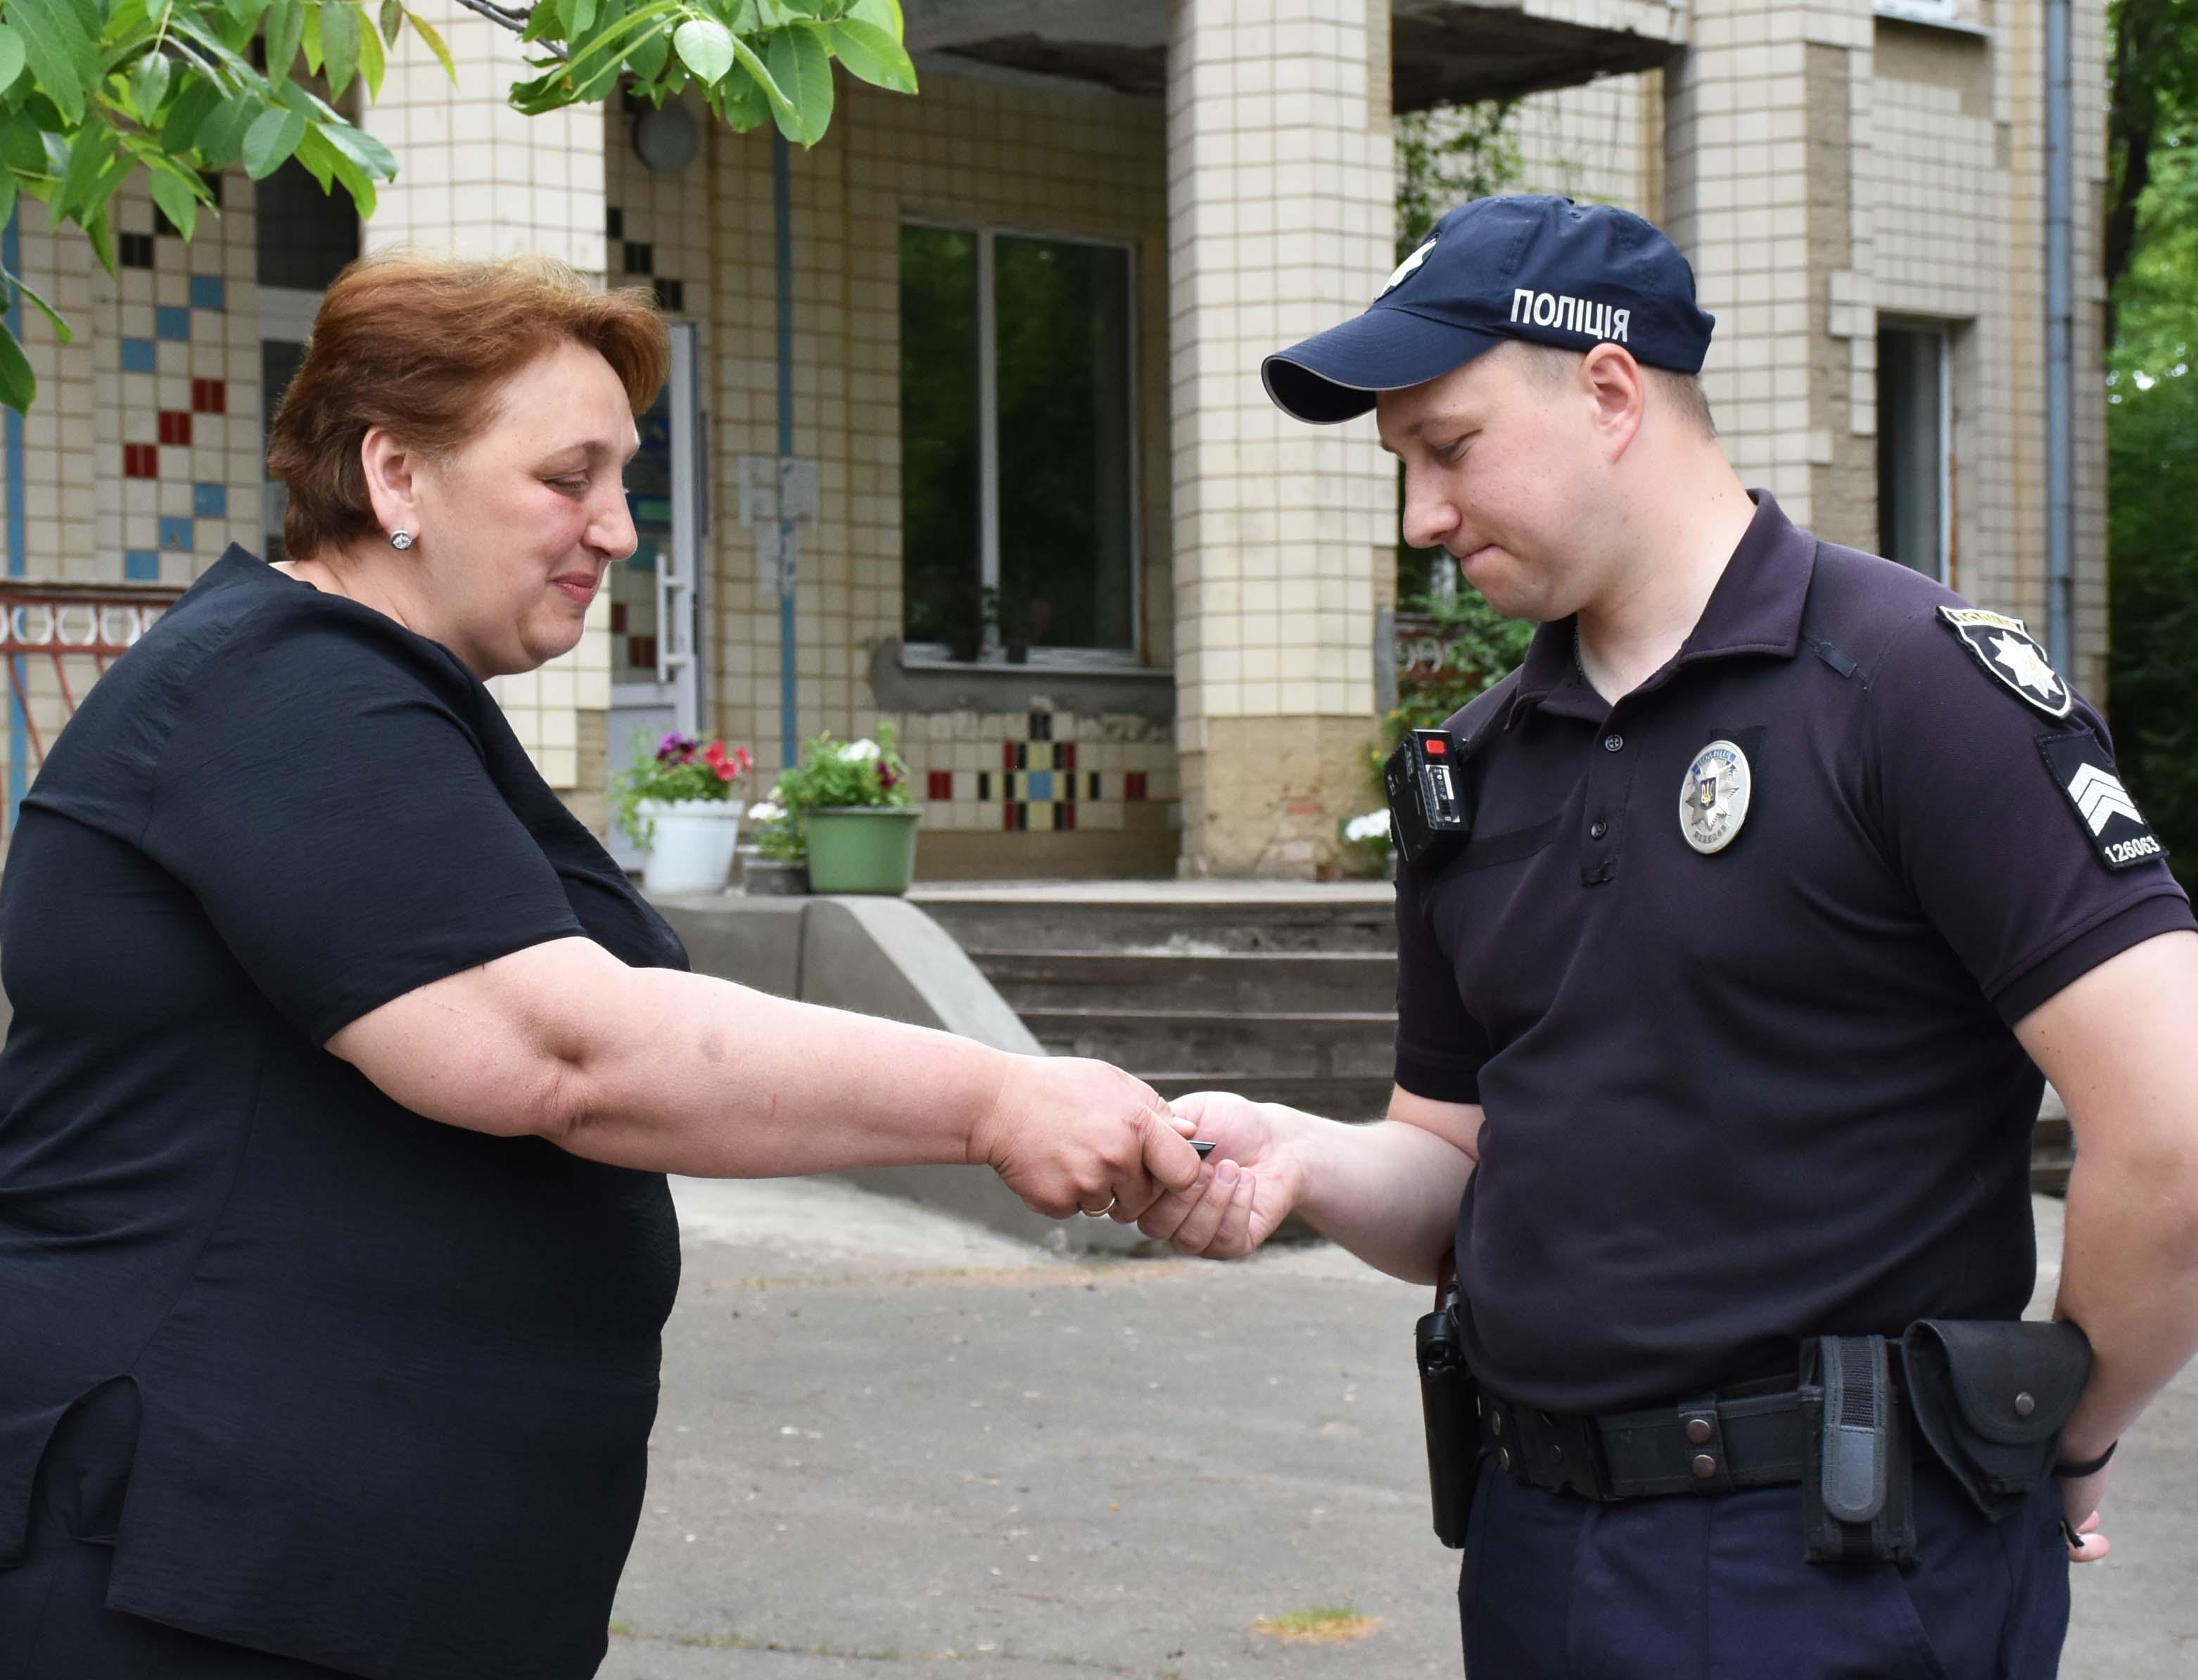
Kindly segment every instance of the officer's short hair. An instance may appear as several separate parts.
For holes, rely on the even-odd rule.
[[[1714,439],[1718,435],[1712,410],[1699,375],[1643,364],[1640,369],[1653,399],[1667,407],[1682,423],[1695,426],[1704,438]],[[1502,347],[1548,384],[1553,385],[1575,370],[1586,354],[1586,351],[1515,340]]]

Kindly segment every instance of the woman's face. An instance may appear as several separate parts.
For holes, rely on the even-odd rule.
[[[412,483],[418,542],[410,555],[391,557],[413,561],[430,622],[414,626],[443,642],[482,677],[529,671],[571,650],[579,641],[587,612],[611,564],[631,555],[637,543],[623,485],[623,469],[637,449],[637,434],[625,387],[603,356],[590,348],[567,341],[538,357],[505,383],[486,428],[452,456],[418,462]]]

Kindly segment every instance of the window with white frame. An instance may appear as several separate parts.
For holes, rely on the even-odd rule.
[[[1884,555],[1940,580],[1948,582],[1951,542],[1951,416],[1949,334],[1943,323],[1881,322],[1877,346],[1877,438],[1880,547]]]
[[[1135,656],[1137,561],[1131,252],[1120,244],[976,229],[908,224],[900,241],[902,483],[905,637],[912,653],[972,660],[997,647],[1064,662],[1115,662]]]

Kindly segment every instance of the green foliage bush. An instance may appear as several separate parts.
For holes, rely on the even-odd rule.
[[[2149,390],[2125,376],[2110,410],[2110,576],[2114,622],[2109,698],[2118,764],[2131,792],[2171,854],[2171,863],[2185,887],[2198,891],[2198,522],[2191,520],[2188,501],[2198,486],[2198,373],[2172,371],[2189,363],[2177,361],[2160,369]]]

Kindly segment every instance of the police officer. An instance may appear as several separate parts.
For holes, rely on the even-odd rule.
[[[1466,1662],[1475,1677],[2050,1676],[2067,1616],[2067,1561],[2105,1555],[2096,1514],[2114,1442],[2198,1346],[2198,1089],[2186,1044],[2198,1008],[2198,942],[2189,904],[2116,774],[2104,726],[2017,619],[1974,608],[1928,578],[1802,531],[1727,463],[1696,379],[1712,335],[1687,264],[1658,230],[1620,210],[1526,196],[1476,201],[1449,214],[1361,316],[1267,359],[1266,388],[1289,414],[1321,425],[1371,413],[1404,470],[1404,537],[1446,549],[1493,607],[1539,625],[1524,665],[1450,720],[1472,819],[1462,848],[1399,873],[1396,1083],[1387,1122],[1357,1127],[1214,1093],[1177,1103],[1221,1148],[1192,1190],[1163,1198],[1139,1224],[1187,1252],[1230,1258],[1255,1248],[1293,1209],[1381,1270],[1431,1281],[1455,1248],[1457,1339],[1480,1391],[1479,1460],[1460,1586]],[[2028,1148],[2044,1076],[2066,1097],[2079,1139],[2057,1313],[2072,1329],[2017,1325],[2035,1281]]]

